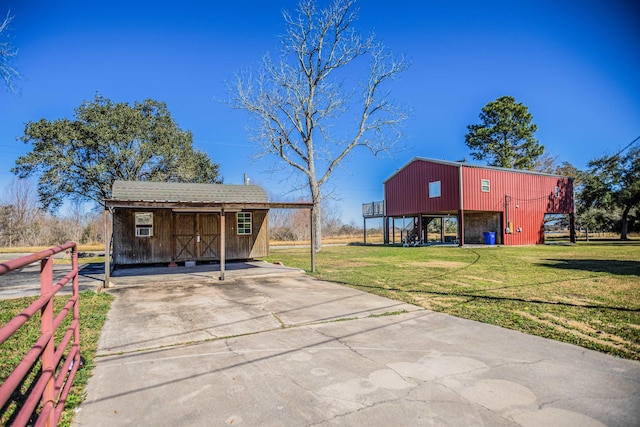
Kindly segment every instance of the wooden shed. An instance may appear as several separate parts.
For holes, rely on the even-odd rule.
[[[111,200],[106,201],[113,215],[113,240],[112,251],[114,264],[143,264],[194,261],[219,261],[221,251],[221,219],[223,208],[227,220],[225,224],[226,238],[226,259],[247,259],[268,256],[267,195],[261,187],[254,185],[203,184],[126,181],[114,181]]]
[[[150,264],[166,263],[172,266],[182,263],[219,261],[223,266],[225,260],[244,260],[268,256],[269,250],[268,212],[270,208],[292,208],[313,209],[313,203],[269,203],[265,191],[257,185],[204,184],[128,181],[115,181],[112,190],[112,198],[105,201],[106,214],[111,216],[111,221],[106,220],[107,238],[107,253],[111,249],[113,265]]]
[[[458,227],[457,240],[461,246],[467,243],[486,243],[486,233],[493,233],[496,244],[515,245],[542,244],[545,240],[544,231],[545,218],[550,214],[567,215],[570,223],[571,240],[575,242],[575,228],[573,178],[529,171],[474,165],[466,163],[420,158],[414,158],[384,182],[384,214],[388,240],[388,219],[413,217],[415,226],[414,235],[418,241],[425,241],[428,222],[434,219],[448,217],[456,219]]]

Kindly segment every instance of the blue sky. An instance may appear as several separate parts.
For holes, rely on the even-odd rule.
[[[355,151],[334,175],[329,187],[345,222],[361,223],[361,203],[382,199],[382,182],[415,156],[452,160],[470,158],[464,139],[468,125],[479,122],[478,116],[484,104],[506,94],[527,106],[540,130],[535,135],[549,153],[582,169],[593,158],[619,150],[640,135],[640,7],[632,0],[520,1],[430,1],[408,0],[384,1],[360,0],[357,27],[364,35],[372,31],[395,54],[406,54],[414,63],[391,88],[392,98],[412,112],[406,123],[403,149],[379,160],[364,151]],[[23,76],[18,97],[0,87],[0,195],[14,177],[10,172],[16,158],[30,148],[15,139],[23,133],[25,122],[72,117],[74,108],[98,94],[116,101],[131,103],[149,98],[165,102],[181,129],[193,131],[195,144],[219,164],[226,183],[241,183],[245,172],[276,199],[292,198],[295,180],[266,172],[274,159],[252,160],[256,150],[246,134],[247,116],[217,101],[229,97],[225,84],[238,70],[257,65],[266,52],[276,53],[284,27],[282,9],[294,10],[297,1],[119,1],[100,2],[68,0],[62,1],[0,0],[0,15],[12,10],[11,43],[20,50],[15,65]]]

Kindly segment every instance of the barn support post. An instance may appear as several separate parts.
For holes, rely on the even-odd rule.
[[[572,243],[576,243],[576,217],[575,212],[570,214],[570,242]]]
[[[385,244],[385,245],[389,243],[389,224],[388,217],[384,216],[383,219],[383,244]]]
[[[103,287],[107,288],[111,287],[110,278],[111,264],[110,260],[112,235],[113,229],[112,224],[110,220],[111,218],[109,209],[105,205],[104,215],[104,238],[105,250],[104,273],[104,280]]]
[[[392,244],[395,244],[395,218],[392,218],[392,233],[391,231],[392,237]]]
[[[220,216],[220,225],[221,229],[220,240],[220,275],[219,280],[224,281],[225,279],[225,252],[226,242],[225,227],[226,229],[225,222],[225,210],[222,206]]]
[[[445,242],[446,226],[445,217],[440,217],[441,223],[440,238],[440,242],[443,243]]]

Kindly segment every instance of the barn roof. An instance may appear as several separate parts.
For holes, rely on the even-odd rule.
[[[122,181],[118,180],[113,183],[112,192],[112,200],[125,201],[150,202],[189,203],[267,203],[268,199],[265,190],[256,185],[208,184],[135,181]]]
[[[559,175],[535,171],[499,167],[483,165],[471,164],[464,161],[452,161],[442,160],[420,157],[414,157],[407,163],[396,171],[382,183],[385,183],[390,180],[401,171],[413,163],[419,161],[447,165],[457,167],[461,166],[467,168],[473,168],[503,171],[513,173],[520,173],[534,175],[557,177],[567,178]]]

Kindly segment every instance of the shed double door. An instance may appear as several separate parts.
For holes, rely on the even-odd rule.
[[[219,259],[220,247],[220,218],[219,214],[211,213],[174,213],[173,218],[173,228],[174,232],[173,236],[174,256],[174,261],[195,261],[214,260]]]

